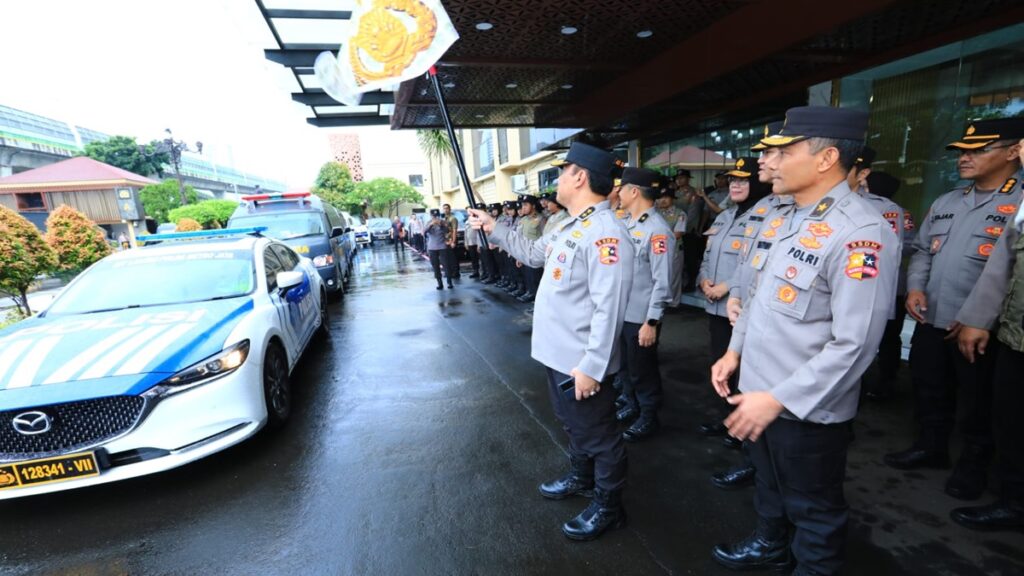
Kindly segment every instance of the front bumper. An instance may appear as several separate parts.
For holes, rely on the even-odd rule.
[[[99,475],[44,484],[0,489],[0,500],[36,495],[113,482],[172,469],[197,460],[243,441],[256,433],[267,422],[262,387],[262,357],[254,352],[239,370],[219,379],[158,401],[147,408],[148,412],[136,426],[126,434],[102,444],[73,452],[96,451],[101,470]]]
[[[325,267],[318,267],[317,270],[328,292],[336,292],[342,289],[342,279],[337,266],[333,264]]]

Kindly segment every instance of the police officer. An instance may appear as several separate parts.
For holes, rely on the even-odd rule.
[[[501,271],[502,279],[496,286],[508,291],[515,286],[515,281],[512,273],[510,269],[514,267],[507,252],[498,247],[498,253],[499,266]],[[503,214],[498,220],[510,228],[514,228],[516,219],[517,203],[513,201],[504,201],[502,204]]]
[[[431,219],[427,224],[424,234],[429,257],[437,283],[436,290],[443,290],[441,268],[443,263],[448,289],[454,289],[451,274],[452,270],[448,263],[450,262],[450,250],[448,240],[450,234],[447,221],[441,217],[441,212],[437,209],[431,209],[430,213]]]
[[[726,352],[732,332],[726,306],[732,278],[739,264],[745,241],[745,232],[751,224],[752,209],[764,198],[770,194],[770,185],[760,181],[756,172],[757,158],[746,157],[737,159],[732,170],[726,172],[729,182],[730,207],[720,212],[705,234],[709,238],[698,276],[698,286],[705,298],[705,309],[708,315],[711,357],[716,360]],[[744,465],[728,472],[712,474],[712,483],[723,489],[733,489],[752,484],[754,475],[753,466],[745,459]],[[725,435],[726,429],[720,420],[701,425],[701,432],[709,436]],[[738,374],[734,374],[729,383],[731,393],[737,392]],[[738,448],[736,439],[726,435],[729,448]]]
[[[472,272],[469,277],[473,279],[480,279],[481,249],[481,245],[480,235],[467,230],[464,233],[464,245],[470,261]],[[486,210],[486,204],[478,203],[474,206],[478,210]]]
[[[795,575],[832,575],[841,570],[848,512],[842,488],[852,420],[857,411],[861,375],[872,360],[889,313],[896,288],[898,255],[891,248],[896,239],[889,225],[845,181],[863,145],[868,120],[865,112],[827,107],[802,107],[788,110],[782,132],[761,142],[785,149],[772,160],[774,193],[792,197],[793,202],[772,211],[759,237],[772,241],[770,249],[755,246],[748,264],[757,270],[754,286],[735,327],[727,353],[712,367],[712,382],[717,392],[736,408],[726,421],[731,436],[748,441],[748,451],[757,469],[755,506],[758,516],[757,530],[743,541],[715,546],[713,557],[731,569],[780,568],[788,565],[790,550],[797,561]],[[740,394],[729,397],[729,379],[741,365]],[[787,535],[789,521],[795,526],[791,543]]]
[[[665,187],[660,193],[659,198],[656,203],[659,213],[672,229],[676,249],[674,253],[672,266],[673,272],[672,293],[673,297],[670,306],[674,307],[679,305],[684,283],[684,259],[683,240],[687,227],[688,217],[687,213],[680,210],[675,206],[675,192]],[[690,171],[683,171],[687,175],[683,179],[688,181]],[[677,174],[677,181],[681,180]]]
[[[968,500],[980,497],[987,483],[987,470],[993,451],[991,424],[993,361],[998,343],[993,341],[989,353],[971,365],[958,349],[957,337],[962,325],[955,318],[979,276],[1001,232],[1011,220],[1021,200],[1021,185],[1016,173],[1021,166],[1013,148],[1024,126],[1024,118],[983,120],[969,124],[962,139],[946,147],[959,151],[958,166],[961,179],[973,181],[968,187],[958,188],[937,198],[921,223],[908,274],[907,313],[917,320],[910,357],[919,435],[910,449],[885,455],[885,462],[896,469],[947,468],[957,400],[961,403],[965,445],[953,472],[946,482],[945,492],[956,498]]]
[[[531,241],[536,241],[541,237],[544,221],[539,212],[539,197],[524,194],[519,197],[520,207],[520,215],[518,232]],[[523,277],[523,290],[514,294],[520,302],[529,303],[534,301],[537,288],[541,279],[541,270],[526,263],[517,261],[516,264]]]
[[[501,274],[498,265],[498,253],[497,248],[489,244],[486,246],[482,246],[482,261],[484,265],[485,276],[482,280],[484,284],[495,284],[501,280]],[[498,218],[501,214],[501,203],[492,203],[487,206],[488,211],[493,218]]]
[[[994,427],[998,460],[996,470],[1000,486],[1000,497],[992,504],[954,509],[950,518],[965,527],[981,530],[1024,531],[1024,429],[1019,422],[1020,407],[1024,405],[1024,389],[1021,385],[1021,376],[1024,372],[1024,211],[1018,206],[1015,218],[1005,226],[978,281],[956,317],[963,327],[959,335],[959,348],[969,362],[974,363],[982,356],[994,353],[989,346],[993,331],[997,332],[1000,343],[994,370]],[[1020,161],[1024,163],[1024,139],[1017,144]]]
[[[563,525],[563,534],[574,540],[592,540],[608,529],[624,525],[626,517],[620,499],[626,476],[625,445],[615,422],[613,390],[604,383],[619,369],[619,340],[630,291],[634,252],[624,228],[614,218],[605,198],[611,189],[614,157],[602,149],[575,142],[564,159],[558,162],[562,169],[558,184],[558,200],[571,215],[556,231],[533,243],[479,211],[472,211],[471,225],[484,228],[496,244],[508,250],[515,258],[534,266],[547,265],[535,304],[532,356],[547,368],[548,386],[555,412],[568,434],[571,469],[567,475],[539,486],[543,497],[554,499],[593,493],[593,500],[581,513]]]
[[[558,225],[568,217],[568,213],[561,204],[557,202],[556,193],[548,193],[540,197],[546,201],[547,218],[541,235],[547,235],[554,231]]]
[[[657,412],[662,402],[662,385],[657,350],[662,317],[672,298],[671,286],[673,275],[672,265],[675,249],[674,237],[671,229],[658,212],[654,205],[662,187],[662,179],[656,171],[626,167],[623,172],[619,192],[621,207],[627,215],[625,226],[635,251],[632,289],[630,293],[621,337],[626,358],[627,376],[624,380],[622,394],[630,403],[616,414],[619,418],[627,408],[634,409],[633,401],[639,406],[639,417],[623,434],[624,439],[631,442],[639,441],[656,433],[659,426]]]
[[[451,273],[447,276],[450,278],[460,278],[459,262],[457,250],[457,234],[459,226],[458,220],[452,213],[451,205],[446,203],[442,206],[444,219],[447,227],[447,234],[446,243],[449,249],[447,254],[448,260],[444,261],[444,266],[451,269]]]

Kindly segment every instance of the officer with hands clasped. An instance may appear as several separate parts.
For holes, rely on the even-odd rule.
[[[541,495],[550,499],[592,494],[593,499],[586,509],[562,526],[563,533],[573,540],[592,540],[610,528],[622,527],[627,519],[620,500],[626,477],[625,446],[614,415],[614,390],[607,384],[621,366],[619,341],[631,287],[634,249],[623,226],[616,221],[605,197],[611,192],[615,158],[605,150],[574,142],[564,160],[554,163],[562,168],[558,183],[557,198],[570,215],[556,231],[531,242],[481,211],[471,210],[470,226],[484,229],[492,242],[523,263],[546,269],[536,296],[531,356],[547,368],[548,387],[555,412],[569,436],[570,473],[540,486]]]
[[[842,489],[852,420],[857,411],[861,376],[874,357],[895,294],[898,256],[891,247],[897,240],[888,223],[860,196],[851,191],[845,179],[863,145],[867,124],[866,112],[826,107],[802,107],[788,110],[783,130],[761,142],[780,149],[771,164],[774,194],[792,196],[793,203],[781,204],[770,213],[759,237],[771,240],[771,248],[754,247],[748,264],[758,272],[733,333],[728,352],[712,367],[712,382],[717,392],[736,408],[725,422],[731,436],[745,441],[755,468],[757,527],[752,535],[735,543],[715,546],[712,557],[731,569],[785,568],[795,556],[795,575],[837,575],[843,563],[848,509]],[[742,363],[738,395],[729,396],[729,379]],[[792,541],[788,536],[790,522],[794,527]]]
[[[673,232],[655,207],[655,201],[660,195],[662,180],[658,173],[647,169],[626,167],[623,172],[619,192],[620,207],[628,214],[624,222],[635,250],[633,280],[622,333],[622,341],[626,356],[627,376],[624,380],[622,394],[631,402],[635,397],[639,410],[639,418],[622,434],[625,440],[635,442],[655,434],[658,429],[657,413],[662,401],[662,384],[657,350],[662,318],[672,299],[673,261],[676,244]]]

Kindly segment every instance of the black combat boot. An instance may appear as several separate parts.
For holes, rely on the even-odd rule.
[[[563,477],[539,485],[539,491],[545,498],[559,500],[577,495],[587,497],[593,497],[594,481],[594,465],[593,460],[584,457],[570,456],[570,471]]]
[[[716,473],[711,476],[711,481],[715,486],[724,490],[734,490],[754,485],[755,468],[749,464],[745,463],[740,466],[721,473]]]
[[[975,530],[988,531],[1014,531],[1024,533],[1024,502],[1006,498],[1002,498],[991,504],[982,506],[965,507],[954,509],[950,514],[951,519],[962,526]]]
[[[961,500],[975,500],[980,498],[987,484],[987,472],[992,456],[991,450],[977,445],[966,444],[951,476],[946,481],[945,491],[948,495]]]
[[[563,533],[570,539],[580,541],[594,540],[607,530],[624,527],[626,523],[626,515],[621,502],[621,490],[605,491],[598,488],[594,490],[594,497],[590,504],[578,515],[564,524],[562,528]]]
[[[623,434],[623,439],[629,442],[637,442],[652,436],[659,430],[659,422],[655,414],[641,412],[640,416]]]
[[[713,559],[720,564],[730,569],[742,571],[751,570],[767,570],[786,571],[792,569],[793,565],[789,544],[784,525],[777,525],[761,520],[757,530],[745,539],[729,544],[719,544],[714,547],[712,553]]]
[[[924,430],[917,441],[907,450],[886,454],[883,459],[887,465],[900,470],[910,470],[926,468],[933,469],[944,469],[949,468],[948,435],[937,431]]]

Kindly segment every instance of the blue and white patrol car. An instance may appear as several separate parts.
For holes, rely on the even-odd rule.
[[[83,272],[54,301],[45,312],[0,331],[0,500],[115,481],[170,469],[201,458],[249,438],[265,425],[281,426],[291,412],[290,373],[317,333],[326,334],[328,323],[325,287],[313,263],[282,243],[262,236],[259,228],[148,236],[146,247],[110,255]]]

